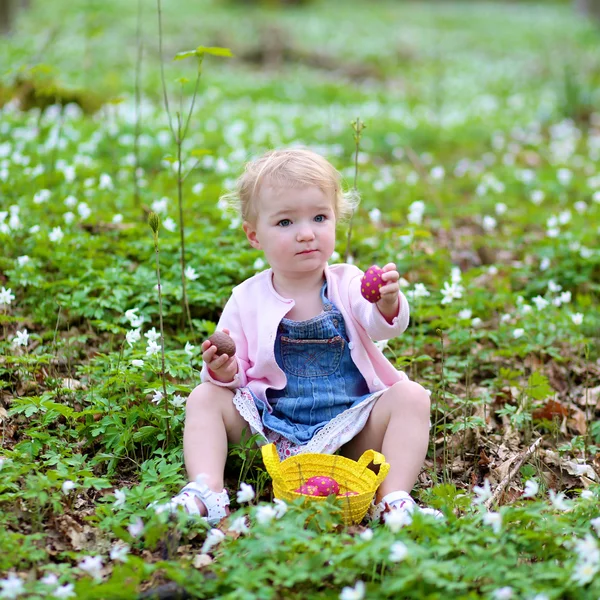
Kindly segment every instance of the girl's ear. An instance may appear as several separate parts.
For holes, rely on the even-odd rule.
[[[256,228],[248,222],[244,220],[243,225],[243,229],[251,246],[257,249],[262,249],[260,243],[257,238],[256,233]]]

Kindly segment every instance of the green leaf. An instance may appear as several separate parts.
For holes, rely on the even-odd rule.
[[[214,56],[229,57],[233,57],[232,51],[228,48],[220,47],[210,47],[198,46],[195,51],[198,56],[205,54],[209,54]]]

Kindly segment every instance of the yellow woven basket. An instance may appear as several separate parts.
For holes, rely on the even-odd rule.
[[[274,443],[262,446],[262,455],[265,466],[273,481],[273,490],[275,498],[287,501],[303,498],[308,501],[319,502],[325,501],[327,497],[308,496],[295,492],[308,478],[315,476],[327,476],[335,479],[339,485],[341,494],[350,491],[358,492],[353,496],[338,496],[337,501],[342,509],[342,516],[345,524],[358,523],[364,518],[379,486],[387,475],[390,467],[382,454],[373,450],[368,450],[356,461],[337,455],[309,453],[292,456],[281,462]],[[380,466],[378,475],[368,468],[371,462]]]

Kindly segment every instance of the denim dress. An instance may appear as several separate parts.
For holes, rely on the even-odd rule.
[[[253,433],[260,432],[267,442],[275,442],[281,458],[304,451],[333,452],[362,429],[376,400],[385,390],[371,393],[365,380],[351,358],[348,338],[342,314],[326,296],[327,282],[321,287],[322,313],[308,320],[298,321],[283,318],[279,325],[274,349],[276,362],[287,376],[287,384],[282,390],[268,389],[266,395],[272,410],[248,388],[241,388],[234,398],[234,403],[243,417],[249,422]],[[257,409],[248,406],[248,396]],[[310,444],[320,438],[318,445]]]

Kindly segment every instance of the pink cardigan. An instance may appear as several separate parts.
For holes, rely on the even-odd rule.
[[[295,300],[285,298],[278,294],[272,283],[272,269],[267,269],[234,287],[217,325],[217,330],[228,328],[235,342],[238,372],[232,382],[223,383],[212,378],[205,363],[202,368],[201,381],[232,389],[248,386],[257,397],[267,402],[266,393],[267,388],[283,389],[286,384],[286,376],[276,363],[274,352],[277,329],[281,320],[295,304]],[[407,328],[409,317],[409,305],[403,293],[399,293],[400,304],[399,312],[390,325],[375,305],[364,299],[360,292],[360,283],[363,272],[355,266],[347,264],[324,265],[327,283],[327,295],[343,315],[348,336],[352,359],[368,384],[370,392],[386,389],[407,376],[396,369],[376,346],[372,340],[386,340],[398,336]]]

